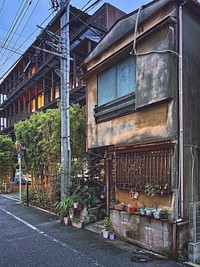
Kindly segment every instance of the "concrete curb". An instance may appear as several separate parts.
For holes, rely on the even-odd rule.
[[[55,216],[59,217],[59,215],[57,215],[57,214],[44,209],[36,206],[34,206],[30,204],[29,205],[29,206],[42,211]],[[3,194],[0,195],[3,196],[3,197],[8,199],[13,200],[22,204],[22,205],[26,205],[26,203],[21,202],[19,199],[14,197]]]
[[[198,264],[193,263],[189,262],[184,262],[184,264],[187,264],[194,267],[199,267],[200,265]]]

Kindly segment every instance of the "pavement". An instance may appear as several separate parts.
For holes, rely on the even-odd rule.
[[[142,264],[142,266],[152,267],[156,266],[171,267],[180,267],[193,266],[197,267],[200,265],[193,264],[188,262],[182,263],[180,263],[168,260],[163,260],[158,263],[157,262],[158,259],[156,254],[150,252],[130,244],[128,244],[119,240],[115,239],[114,241],[111,241],[102,237],[100,240],[103,244],[105,242],[109,244],[114,249],[119,249],[124,251],[124,253],[128,253],[130,261]],[[82,232],[82,236],[87,235],[87,238],[89,238],[91,232],[91,235],[95,233],[99,236],[101,232],[102,228],[100,223],[96,222],[95,223],[86,225]],[[16,202],[19,202],[19,195],[18,191],[13,193],[7,194],[1,194],[2,197],[12,200]],[[46,214],[53,214],[45,210],[35,207],[31,206],[32,209],[34,209],[34,213],[40,213],[40,218],[42,213],[43,213],[45,218]],[[99,242],[99,246],[101,247],[102,246]],[[159,264],[162,263],[161,265]],[[120,265],[115,265],[118,266]],[[132,265],[135,266],[137,265]]]

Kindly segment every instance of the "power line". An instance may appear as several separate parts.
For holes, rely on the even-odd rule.
[[[91,5],[84,10],[82,9],[89,4],[92,0],[89,0],[81,9],[81,11],[74,17],[68,22],[71,23],[77,18],[87,11],[88,11],[92,9],[102,1],[103,0],[97,0]],[[19,46],[17,50],[22,47],[25,42],[39,29],[37,29],[27,37],[25,41]],[[3,77],[0,77],[0,79],[3,79],[7,73],[9,73],[11,69],[12,69],[14,64],[1,76]],[[46,20],[53,14],[53,12],[40,24],[43,25]],[[60,30],[58,30],[55,34],[60,32],[61,28]],[[18,53],[15,51],[14,50],[12,56],[14,53]],[[23,57],[25,54],[24,52]],[[10,58],[9,56],[8,60]],[[30,56],[30,53],[29,54]]]
[[[16,28],[14,33],[12,34],[12,38],[10,39],[8,44],[7,47],[8,47],[13,38],[15,34],[15,33],[19,27],[28,10],[28,7],[29,9],[31,3],[33,2],[31,0],[28,4],[27,2],[28,6],[26,6],[26,10],[24,5],[24,11],[25,9],[24,14],[23,13],[23,9],[19,15],[19,19],[20,17],[22,18],[19,20],[18,25],[16,23],[17,27],[18,28]],[[3,55],[5,54],[5,49],[4,52],[0,59],[1,60]],[[6,43],[5,42],[5,46],[3,43],[3,47],[5,47]],[[23,14],[22,17],[21,17],[21,13],[22,15]],[[2,64],[0,67],[1,69]],[[24,30],[23,28],[22,32]],[[18,36],[18,38],[17,41],[19,38]],[[14,28],[13,29],[14,31]],[[4,63],[3,64],[4,66]]]
[[[33,34],[37,31],[38,31],[38,28],[35,28],[37,29],[33,31],[25,40],[16,50],[18,50],[22,47],[24,43],[26,43]],[[13,64],[2,76],[1,78],[0,76],[0,80],[4,78],[6,74],[8,74],[15,64]],[[42,25],[48,20],[53,13],[53,12],[48,15],[48,17],[40,24]],[[24,56],[26,53],[23,54],[23,55]],[[14,53],[13,51],[13,53],[12,56]],[[15,52],[16,54],[16,51]]]
[[[15,45],[16,45],[18,41],[21,36],[21,35],[26,27],[28,23],[36,8],[39,2],[39,0],[36,2],[36,4],[27,20],[18,37],[14,44]],[[10,57],[8,57],[12,54],[10,53],[6,59],[3,63],[3,64],[0,65],[0,71],[6,62]],[[15,47],[13,46],[11,49],[12,49]]]
[[[3,9],[5,2],[5,0],[3,0],[3,1],[2,5],[0,9],[0,14]]]
[[[20,18],[21,14],[21,13],[24,9],[26,4],[26,2],[23,7],[22,4],[24,2],[22,2],[18,10],[12,23],[9,30],[7,36],[6,34],[5,41],[3,43],[3,49],[6,44],[9,38],[15,27],[16,23],[16,21]],[[1,48],[0,53],[2,50]],[[30,0],[26,0],[28,1]]]
[[[96,0],[95,2],[83,11],[83,7],[78,14],[68,22],[55,33],[56,34],[61,33],[59,32],[63,30],[62,29],[77,19],[83,14],[88,11],[89,11],[101,2],[103,0]]]

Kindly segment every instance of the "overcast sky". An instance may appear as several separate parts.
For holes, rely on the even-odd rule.
[[[41,25],[41,23],[44,28],[50,19],[51,20],[56,13],[51,11],[51,0],[0,0],[0,78],[5,74],[20,56],[30,45],[35,39],[37,35],[39,35],[40,31],[37,27],[37,25]],[[102,1],[88,13],[93,14],[103,3],[107,2],[113,5],[127,13],[129,13],[138,8],[142,5],[151,2],[148,0],[109,0],[105,1]],[[89,0],[71,0],[70,4],[80,9],[82,9],[86,3],[89,3],[83,10],[89,6],[97,0],[92,0],[89,2]],[[0,82],[1,84],[2,80],[1,78]]]

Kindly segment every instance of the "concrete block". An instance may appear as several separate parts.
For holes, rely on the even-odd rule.
[[[195,263],[196,259],[200,258],[200,243],[195,243],[189,242],[188,247],[188,259],[190,262]]]
[[[119,219],[120,217],[120,212],[116,210],[111,210],[110,213],[110,217],[112,218]]]
[[[122,211],[120,213],[120,218],[122,221],[126,221],[126,222],[130,221],[130,216],[128,212]]]

